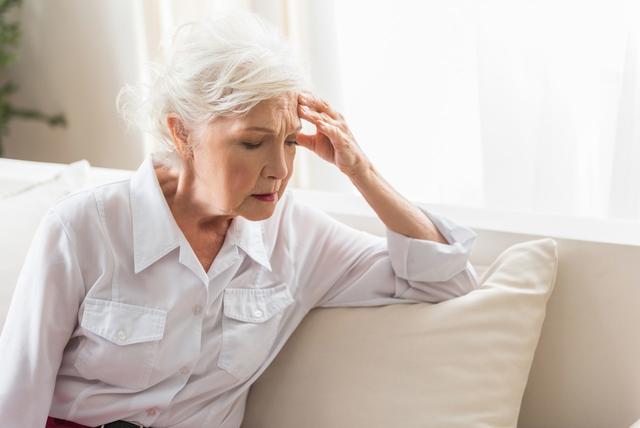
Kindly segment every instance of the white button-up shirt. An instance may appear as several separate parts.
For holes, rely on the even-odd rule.
[[[416,302],[440,302],[466,293],[478,287],[477,276],[468,260],[476,234],[471,230],[423,209],[450,244],[413,239],[386,229],[386,238],[349,228],[318,209],[299,203],[287,189],[270,219],[254,222],[238,216],[232,220],[221,249],[206,273],[174,219],[161,190],[153,168],[156,158],[150,154],[131,178],[71,194],[51,208],[41,222],[21,271],[0,341],[0,423],[5,427],[43,428],[47,415],[94,426],[122,419],[156,427],[240,427],[249,388],[271,362],[310,309],[320,306],[367,306]]]

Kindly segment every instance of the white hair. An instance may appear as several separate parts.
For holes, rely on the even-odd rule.
[[[116,100],[116,107],[127,123],[151,134],[160,146],[165,162],[176,168],[181,169],[181,159],[177,153],[166,121],[169,114],[175,114],[182,119],[188,130],[196,132],[195,142],[200,131],[212,120],[219,116],[239,116],[245,114],[259,102],[287,92],[305,90],[310,86],[308,76],[296,59],[288,43],[277,29],[252,13],[235,10],[200,21],[191,22],[178,27],[173,37],[165,65],[151,63],[151,84],[135,86],[127,85],[120,90]]]

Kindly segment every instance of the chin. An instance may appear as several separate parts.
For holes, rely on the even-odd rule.
[[[242,216],[246,219],[250,221],[260,221],[265,220],[271,217],[272,213],[271,213],[267,215],[258,216],[260,215],[248,215]]]
[[[261,210],[256,210],[246,214],[242,216],[251,221],[258,221],[265,220],[271,217],[273,214],[275,210],[273,209],[263,209]]]

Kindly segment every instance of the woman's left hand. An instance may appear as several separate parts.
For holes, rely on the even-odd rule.
[[[317,129],[316,134],[312,135],[298,133],[296,137],[298,144],[310,150],[323,159],[336,165],[340,171],[351,178],[364,173],[370,168],[370,162],[361,149],[349,129],[343,116],[337,112],[325,101],[317,98],[306,91],[298,95],[298,113],[300,117],[314,124]]]

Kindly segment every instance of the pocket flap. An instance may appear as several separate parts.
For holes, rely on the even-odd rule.
[[[226,288],[224,291],[224,315],[231,318],[242,321],[259,323],[267,321],[274,315],[289,305],[294,301],[286,283],[270,288]]]
[[[158,309],[93,298],[86,298],[81,326],[91,332],[119,345],[125,345],[163,339],[167,311]]]

